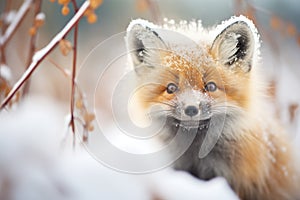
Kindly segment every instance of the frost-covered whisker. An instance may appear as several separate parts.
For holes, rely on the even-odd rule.
[[[172,113],[172,109],[159,109],[151,111],[148,113],[148,114],[152,116],[155,115],[159,115],[157,116],[162,115],[163,115],[167,116],[171,114],[169,113]]]
[[[215,103],[211,106],[211,110],[212,112],[225,113],[238,112],[236,111],[240,112],[244,110],[243,109],[235,105],[227,103],[228,102],[217,102],[219,103]]]
[[[144,101],[149,103],[152,102],[150,103],[155,103],[164,105],[168,106],[172,108],[176,108],[177,106],[177,104],[175,102],[171,101],[167,102],[169,101],[164,102],[166,101]]]

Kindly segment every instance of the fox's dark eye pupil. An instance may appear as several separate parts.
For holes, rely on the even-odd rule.
[[[178,87],[173,83],[170,83],[168,84],[166,89],[167,93],[171,94],[177,91]]]
[[[205,85],[205,90],[209,92],[213,92],[216,91],[217,87],[215,83],[214,82],[210,82]]]

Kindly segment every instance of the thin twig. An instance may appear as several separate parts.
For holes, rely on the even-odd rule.
[[[77,57],[77,49],[78,31],[78,21],[75,25],[74,29],[73,42],[73,54],[72,71],[71,96],[71,100],[70,107],[71,115],[70,124],[73,134],[73,146],[75,146],[75,130],[74,113],[75,99],[76,85],[75,81],[76,75]],[[75,0],[72,0],[72,2],[75,12],[77,12],[78,8]]]
[[[64,69],[57,64],[53,59],[49,58],[47,60],[57,68],[65,77],[71,80],[71,79],[70,76],[71,78],[70,72]]]
[[[34,55],[36,48],[37,37],[37,33],[32,35],[31,34],[30,42],[28,58],[27,59],[26,68],[29,67],[30,64]],[[35,21],[37,16],[41,11],[42,0],[35,0],[34,16],[32,26],[33,28],[35,25]],[[24,91],[23,89],[22,95],[26,94],[28,92],[29,88],[29,84],[30,80],[29,80],[25,83],[24,87]]]
[[[0,38],[0,46],[5,46],[7,43],[12,37],[16,31],[19,26],[20,28],[19,24],[25,19],[25,16],[28,12],[30,8],[31,3],[32,5],[33,0],[25,0],[22,5],[19,9],[16,15],[14,20],[13,21],[6,30],[4,34]]]
[[[8,14],[11,9],[12,3],[12,1],[6,1],[5,4],[5,6],[3,14],[2,19],[1,19],[3,23],[2,24],[1,31],[1,35],[4,35],[6,30],[8,26],[8,24],[6,22],[5,18],[6,18]],[[5,47],[4,45],[0,45],[1,46],[0,50],[1,54],[1,59],[0,63],[2,64],[6,64],[6,60]],[[0,75],[1,77],[1,73]]]
[[[4,100],[1,104],[0,109],[3,109],[8,103],[25,82],[29,79],[31,75],[48,54],[52,51],[63,37],[71,31],[71,30],[81,18],[88,7],[89,7],[90,3],[89,1],[85,1],[80,8],[73,17],[67,24],[44,48],[40,50],[35,53],[32,59],[32,61],[27,69],[23,74],[21,77],[13,87],[12,89]]]
[[[88,130],[88,126],[86,122],[80,118],[73,115],[73,119],[74,121],[78,121],[80,123],[84,130],[82,141],[85,142],[87,142],[88,138],[88,133],[87,135]],[[47,59],[64,75],[64,76],[71,80],[72,80],[72,74],[67,71],[61,67],[55,62],[51,59]],[[82,100],[84,97],[83,92],[77,83],[75,78],[74,86],[75,84],[76,90],[76,95],[78,95],[77,99],[78,98]],[[88,111],[86,106],[83,102],[81,112],[83,111],[86,113],[88,113]],[[70,121],[68,124],[68,127],[70,127]],[[73,145],[76,145],[74,144],[75,140],[73,140]],[[71,119],[70,120],[71,122]]]
[[[70,73],[70,71],[68,71],[59,66],[56,62],[49,58],[48,57],[49,62],[51,62],[65,77],[71,80],[72,79],[71,75],[72,76]],[[83,96],[83,92],[79,86],[76,80],[76,78],[74,83],[75,85],[77,93],[78,91],[77,95],[78,94],[80,99],[83,99],[84,95]],[[84,104],[83,106],[85,107]]]
[[[29,50],[28,61],[26,65],[27,68],[31,62],[33,56],[35,52],[36,48],[37,34],[33,34],[30,39],[30,45]],[[42,0],[35,0],[34,17],[32,25],[33,28],[35,25],[35,21],[37,16],[41,11]]]

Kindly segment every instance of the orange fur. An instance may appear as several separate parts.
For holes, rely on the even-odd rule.
[[[240,157],[236,162],[235,177],[241,177],[236,179],[231,183],[234,188],[242,199],[254,199],[258,196],[262,199],[295,199],[294,195],[298,193],[297,188],[299,182],[293,178],[297,175],[295,170],[291,163],[293,163],[292,158],[292,153],[285,139],[273,133],[269,133],[270,137],[268,141],[263,141],[262,138],[261,130],[257,129],[256,132],[250,132],[246,134],[248,138],[241,139],[238,143],[238,153]],[[268,145],[274,146],[272,148]]]

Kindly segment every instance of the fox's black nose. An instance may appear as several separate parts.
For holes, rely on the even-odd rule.
[[[192,117],[198,114],[199,111],[197,107],[195,106],[188,106],[184,109],[186,110],[184,111],[186,115],[190,116],[191,117]]]

